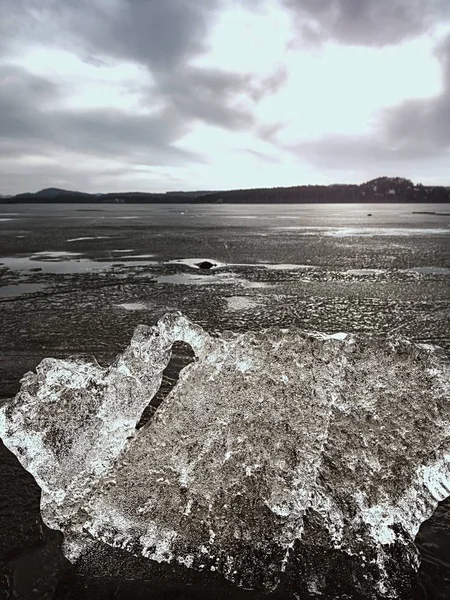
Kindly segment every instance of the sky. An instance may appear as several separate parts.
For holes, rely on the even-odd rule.
[[[57,187],[89,192],[203,190],[362,182],[381,175],[406,177],[420,183],[450,185],[450,0],[0,0],[0,195]]]

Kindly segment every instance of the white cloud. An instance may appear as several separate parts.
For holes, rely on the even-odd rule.
[[[29,46],[22,55],[9,62],[26,70],[34,75],[48,78],[58,83],[62,91],[66,91],[55,106],[64,109],[85,109],[112,108],[121,109],[131,112],[148,113],[161,108],[161,102],[156,101],[152,104],[148,101],[148,97],[144,100],[154,83],[152,76],[143,66],[129,61],[121,61],[114,59],[99,62],[83,60],[73,52],[55,47]]]
[[[275,115],[281,115],[286,123],[281,139],[286,143],[333,134],[361,134],[370,132],[375,123],[380,109],[391,106],[411,97],[424,98],[436,96],[442,89],[442,76],[439,64],[433,53],[433,45],[426,37],[399,45],[380,49],[345,46],[330,43],[308,54],[299,52],[289,54],[286,61],[289,78],[287,83],[279,93],[263,101],[257,114],[266,121]]]
[[[5,18],[0,43],[0,169],[4,172],[2,194],[50,186],[62,181],[69,187],[95,191],[118,189],[150,190],[249,187],[325,183],[345,179],[359,181],[375,167],[380,173],[414,171],[415,179],[450,181],[445,162],[432,152],[435,147],[445,152],[450,145],[446,128],[441,127],[450,85],[446,80],[446,44],[443,56],[435,51],[450,30],[448,20],[438,24],[429,17],[438,13],[439,2],[434,0],[433,11],[421,18],[420,6],[397,0],[400,10],[383,12],[390,19],[385,38],[382,31],[369,33],[380,8],[371,0],[361,0],[365,7],[354,19],[351,0],[341,0],[321,2],[322,10],[310,0],[305,0],[303,12],[295,9],[292,0],[200,0],[194,5],[185,0],[145,3],[135,0],[77,0],[63,6],[53,0],[0,0],[0,10]],[[315,27],[314,37],[301,24],[305,14]],[[421,140],[427,142],[426,156],[416,148]],[[442,3],[441,15],[448,19],[448,11]],[[382,134],[389,125],[389,135]]]

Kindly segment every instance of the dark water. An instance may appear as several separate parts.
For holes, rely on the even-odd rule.
[[[383,334],[394,331],[418,341],[440,344],[450,355],[450,215],[412,214],[418,211],[450,212],[446,206],[368,205],[271,206],[193,205],[132,205],[62,206],[15,205],[0,207],[0,399],[16,394],[21,376],[46,356],[65,357],[76,354],[93,354],[105,365],[126,346],[137,323],[152,324],[168,310],[180,310],[209,331],[260,329],[269,326],[293,326],[330,333],[338,331]],[[33,480],[3,446],[0,453],[0,598],[104,599],[109,598],[258,598],[263,596],[235,590],[220,578],[181,571],[175,576],[167,566],[129,559],[110,549],[99,548],[92,560],[71,569],[61,554],[59,534],[46,529],[39,517],[39,491]],[[444,502],[422,527],[417,540],[424,558],[419,576],[423,598],[450,599],[450,503]],[[158,399],[174,384],[178,370],[191,358],[179,347],[166,373]],[[195,264],[206,259],[218,265],[209,270],[200,270]]]

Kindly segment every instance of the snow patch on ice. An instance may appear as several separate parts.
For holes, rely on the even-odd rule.
[[[116,305],[117,307],[122,308],[128,311],[135,311],[146,310],[147,308],[146,304],[145,304],[141,302],[137,302],[131,303],[124,303]]]
[[[93,240],[102,239],[110,239],[110,236],[87,236],[85,237],[80,237],[68,239],[66,241],[70,243],[74,242],[83,241]]]
[[[260,302],[250,297],[246,296],[233,296],[225,298],[228,306],[228,310],[233,311],[239,311],[252,309],[260,306]]]

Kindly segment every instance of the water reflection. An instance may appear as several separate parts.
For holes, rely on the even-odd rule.
[[[60,252],[40,252],[29,256],[17,257],[0,257],[0,266],[5,266],[14,271],[40,271],[44,273],[57,274],[78,274],[88,272],[94,270],[107,269],[113,266],[113,262],[96,261],[84,258],[78,258],[82,255],[78,253]]]
[[[0,298],[6,298],[18,296],[25,294],[37,292],[47,287],[45,284],[31,283],[19,283],[17,284],[9,285],[0,287]]]

